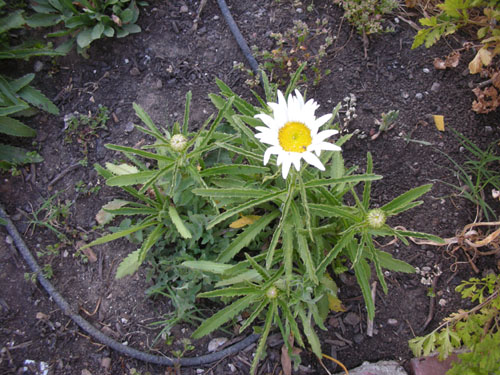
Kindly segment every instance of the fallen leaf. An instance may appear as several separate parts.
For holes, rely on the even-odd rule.
[[[478,99],[474,101],[472,105],[472,110],[477,113],[481,113],[485,114],[495,110],[500,106],[500,97],[498,96],[498,92],[493,86],[489,86],[482,90],[480,88],[476,88],[472,90]]]
[[[328,299],[329,307],[330,310],[336,312],[345,312],[346,310],[341,301],[339,298],[331,295],[328,295]]]
[[[283,344],[281,350],[281,364],[283,372],[284,375],[292,375],[292,365],[290,356],[289,356],[287,348],[285,344]]]
[[[469,70],[471,74],[476,74],[481,72],[483,65],[488,66],[491,62],[493,56],[491,52],[487,49],[484,47],[479,50],[474,58],[469,64]]]
[[[118,209],[129,203],[126,201],[118,199],[114,199],[114,200],[109,202],[103,206],[102,206],[101,210],[97,213],[95,218],[98,223],[98,224],[103,225],[108,223],[112,220],[115,215],[109,212],[105,211],[106,209],[109,210],[113,210]]]
[[[256,215],[246,215],[235,221],[230,224],[230,228],[237,229],[244,227],[253,223],[261,217],[262,216]]]
[[[433,115],[433,117],[436,127],[439,131],[443,131],[445,130],[444,117],[445,116],[439,115]]]
[[[417,2],[417,0],[405,0],[405,3],[406,7],[410,8],[414,8],[416,6]]]
[[[228,340],[226,337],[218,337],[220,338],[215,338],[210,341],[207,348],[208,352],[214,352],[220,347],[225,344]]]
[[[94,263],[97,261],[97,257],[91,248],[86,248],[80,251],[88,258],[89,262]],[[83,241],[77,241],[75,245],[76,249],[79,250],[87,244]]]
[[[41,320],[48,320],[49,318],[49,316],[41,312],[37,312],[36,315],[36,319]]]
[[[438,58],[435,59],[433,64],[435,68],[435,69],[442,70],[449,68],[453,68],[457,66],[458,66],[459,61],[460,57],[460,53],[458,52],[452,52],[451,54],[447,56],[445,60]]]
[[[492,84],[498,89],[500,89],[500,72],[497,71],[491,76]]]

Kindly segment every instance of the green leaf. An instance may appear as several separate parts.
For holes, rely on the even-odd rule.
[[[198,270],[204,272],[208,272],[216,274],[222,274],[226,271],[232,268],[233,266],[228,264],[224,264],[217,262],[200,260],[198,261],[185,261],[180,265],[191,269]]]
[[[20,137],[32,137],[36,136],[36,131],[24,124],[20,121],[16,119],[5,116],[0,116],[0,133],[8,134],[8,135]]]
[[[125,153],[130,153],[147,158],[156,160],[160,161],[173,162],[173,158],[169,157],[163,155],[150,152],[137,149],[130,147],[122,146],[111,144],[106,144],[105,147],[111,150],[124,152]]]
[[[101,38],[102,35],[104,31],[104,26],[102,23],[98,23],[92,28],[91,35],[91,39],[94,40]]]
[[[183,238],[187,239],[192,238],[192,235],[188,229],[185,225],[183,221],[180,217],[176,209],[173,205],[170,205],[168,209],[169,214],[171,219],[179,233]]]
[[[79,47],[83,49],[89,46],[93,40],[92,35],[92,29],[84,29],[78,33],[76,40]]]
[[[20,28],[25,24],[25,20],[23,16],[22,17],[23,12],[22,10],[19,10],[12,12],[7,16],[0,19],[0,34],[4,33],[12,29]]]
[[[309,248],[307,242],[306,236],[302,235],[299,230],[303,228],[302,220],[295,202],[292,202],[291,207],[291,213],[295,228],[298,248],[297,249],[306,269],[306,277],[310,279],[313,283],[317,285],[319,281],[316,274],[315,269]]]
[[[12,80],[8,83],[14,92],[17,92],[29,84],[35,78],[35,74],[31,73],[23,76],[17,79]]]
[[[367,210],[369,209],[369,205],[371,189],[371,182],[367,180],[364,184],[363,197],[363,201],[362,199],[364,209]],[[367,155],[367,166],[366,173],[368,174],[372,174],[373,170],[373,161],[372,156],[370,152],[368,152]]]
[[[415,268],[409,264],[403,261],[396,259],[389,253],[379,250],[375,250],[376,255],[379,260],[381,267],[385,268],[392,271],[399,272],[411,273],[415,273]]]
[[[270,277],[270,276],[266,269],[258,264],[253,258],[248,255],[248,253],[245,253],[245,256],[247,260],[250,264],[254,270],[256,270],[261,277],[266,281],[268,281]]]
[[[264,309],[269,303],[269,299],[265,298],[260,304],[245,321],[242,325],[239,330],[240,333],[244,332],[245,329],[248,328],[261,313]]]
[[[259,292],[259,288],[251,286],[253,287],[233,287],[217,290],[210,291],[198,294],[196,298],[206,298],[223,297],[227,297],[246,296],[250,294]]]
[[[9,164],[15,165],[19,165],[31,163],[38,163],[43,161],[43,158],[39,154],[31,152],[23,148],[16,147],[0,143],[0,161],[5,162]]]
[[[192,336],[194,339],[198,339],[210,333],[215,330],[228,321],[234,317],[244,309],[248,307],[255,299],[255,295],[249,295],[238,300],[234,302],[230,305],[223,309],[219,311],[206,320],[193,332]]]
[[[317,277],[322,277],[326,270],[326,269],[333,261],[338,255],[352,240],[354,236],[355,232],[353,231],[345,232],[335,245],[328,253],[318,266],[316,270]]]
[[[280,212],[277,210],[269,214],[263,216],[247,227],[243,232],[233,239],[229,246],[222,251],[218,256],[217,260],[221,262],[226,262],[233,258],[238,252],[249,244],[261,231],[265,229],[272,220],[279,216]]]
[[[143,262],[139,260],[141,249],[137,249],[139,250],[134,251],[127,256],[120,264],[117,269],[115,277],[117,280],[125,276],[134,274],[139,268],[142,263]]]
[[[274,319],[273,319],[276,312],[276,308],[277,306],[276,301],[272,301],[271,306],[266,315],[264,326],[255,354],[250,371],[251,374],[254,375],[256,374],[258,363],[263,354],[268,336]]]
[[[310,181],[304,184],[306,188],[313,188],[323,186],[339,184],[344,183],[356,183],[364,181],[371,181],[378,180],[382,179],[382,176],[373,174],[364,174],[362,175],[355,175],[345,176],[338,178],[322,179]]]
[[[349,207],[324,204],[312,204],[312,203],[308,205],[312,213],[322,217],[341,217],[349,220],[354,222],[358,222],[360,221],[357,215],[358,211],[357,209]]]
[[[429,191],[432,187],[432,184],[427,184],[410,190],[402,194],[394,199],[390,202],[380,208],[389,215],[393,215],[402,212],[402,208]]]
[[[151,177],[155,175],[156,171],[143,171],[136,173],[124,174],[112,177],[106,180],[106,184],[109,186],[127,186],[139,184],[143,184],[148,181]]]
[[[264,197],[269,195],[269,190],[244,188],[240,189],[235,188],[231,189],[204,188],[197,188],[192,190],[193,193],[199,196],[209,197],[216,198],[255,198]]]
[[[62,19],[61,15],[57,14],[45,14],[37,13],[26,19],[26,22],[28,26],[32,28],[45,27],[54,26],[58,24],[58,23],[62,21]]]
[[[141,106],[136,103],[133,103],[133,107],[136,113],[136,114],[141,120],[153,133],[156,138],[160,140],[164,143],[169,143],[169,141],[164,137],[160,131],[156,126],[150,117],[144,110]]]
[[[207,225],[207,229],[211,229],[217,224],[243,211],[272,200],[277,199],[287,193],[284,191],[278,191],[249,201],[238,206],[228,210],[214,219]]]
[[[269,168],[261,166],[254,166],[246,164],[233,164],[229,165],[223,165],[205,169],[200,172],[200,176],[204,177],[216,175],[243,175],[264,174],[269,172]]]
[[[322,354],[321,345],[318,337],[312,326],[311,321],[311,312],[306,316],[305,312],[301,305],[298,305],[297,308],[298,314],[302,322],[304,333],[309,343],[314,354],[320,359],[322,358]]]
[[[233,277],[228,278],[220,281],[215,284],[215,287],[220,287],[237,284],[245,282],[256,282],[261,280],[262,278],[258,272],[256,270],[252,269],[239,274]]]
[[[113,233],[103,236],[80,248],[82,250],[89,247],[106,243],[126,236],[133,233],[151,226],[155,224],[155,222],[148,222],[143,224],[134,226],[118,232]]]
[[[190,110],[190,106],[192,97],[192,93],[193,92],[189,91],[186,93],[185,106],[184,117],[183,121],[182,132],[186,137],[188,133],[189,118]]]

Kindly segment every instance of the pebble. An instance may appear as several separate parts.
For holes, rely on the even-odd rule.
[[[140,72],[138,68],[134,67],[133,66],[130,70],[130,72],[129,72],[131,76],[136,76],[140,75]]]
[[[298,8],[297,7],[296,12],[300,14],[301,13],[303,12],[302,8]]]
[[[438,82],[434,82],[431,87],[430,90],[434,92],[437,92],[440,88],[440,84]]]
[[[33,70],[36,72],[40,72],[42,70],[44,66],[43,62],[39,61],[36,61],[34,64]]]
[[[155,88],[157,89],[161,89],[163,86],[162,80],[160,79],[158,79],[155,84]]]
[[[409,98],[409,94],[406,92],[402,92],[401,95],[403,98],[404,99],[405,99]]]
[[[356,344],[359,344],[363,342],[364,340],[364,336],[361,334],[359,333],[354,335],[353,340]]]
[[[208,352],[212,352],[216,351],[219,347],[226,343],[229,340],[225,337],[218,337],[220,338],[215,338],[210,341],[208,345]]]
[[[101,365],[104,369],[108,370],[110,368],[111,364],[111,358],[107,357],[105,357],[101,359]]]
[[[133,122],[130,122],[126,124],[125,128],[125,132],[129,133],[133,131],[134,130],[134,126]]]
[[[182,5],[180,8],[180,13],[186,13],[190,10],[189,9],[186,5]]]
[[[417,93],[415,96],[416,99],[419,100],[419,101],[423,99],[423,94],[421,93]]]
[[[487,134],[489,134],[493,133],[493,128],[490,126],[485,126],[484,129]]]
[[[360,318],[357,313],[352,312],[348,312],[350,313],[347,313],[343,320],[347,324],[354,326],[360,323]]]
[[[399,322],[397,322],[399,321],[393,318],[389,318],[391,319],[388,319],[387,323],[392,326],[394,326],[398,325]]]
[[[423,68],[423,70],[422,71],[427,74],[428,73],[430,73],[430,70],[427,68]]]

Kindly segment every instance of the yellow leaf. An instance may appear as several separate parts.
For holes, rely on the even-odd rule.
[[[469,70],[471,74],[476,74],[481,72],[483,65],[488,66],[491,62],[493,55],[489,50],[483,47],[479,50],[474,58],[469,64]]]
[[[436,127],[439,131],[443,131],[445,130],[444,117],[445,116],[439,115],[433,115],[433,117]]]
[[[262,216],[256,215],[246,215],[248,216],[243,216],[239,219],[235,221],[230,224],[230,228],[237,229],[244,227],[253,223],[261,217]]]
[[[344,306],[342,304],[341,300],[337,297],[330,295],[328,295],[328,299],[329,307],[330,310],[336,312],[345,312],[346,310]]]

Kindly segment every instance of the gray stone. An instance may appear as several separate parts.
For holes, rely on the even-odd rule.
[[[407,373],[399,363],[395,361],[381,361],[374,363],[364,362],[362,365],[349,371],[349,375],[374,375],[372,374],[381,375],[408,375]],[[335,373],[334,375],[345,375],[345,372]]]
[[[430,90],[434,92],[437,92],[440,88],[440,84],[438,82],[434,82],[431,87]]]
[[[353,312],[348,312],[350,313],[347,313],[343,320],[344,320],[344,323],[354,326],[360,323],[360,319],[359,315]]]

